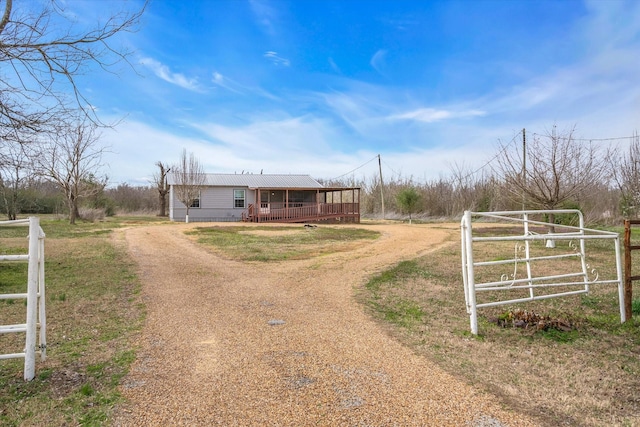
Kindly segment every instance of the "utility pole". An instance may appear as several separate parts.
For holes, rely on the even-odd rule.
[[[382,211],[382,218],[385,219],[385,207],[384,203],[383,186],[383,181],[381,163],[381,158],[379,153],[378,155],[379,166],[380,182],[381,203]]]
[[[526,133],[525,128],[523,128],[522,133],[523,153],[522,176],[523,184],[522,205],[522,209],[524,212],[525,208],[525,198],[526,176]]]

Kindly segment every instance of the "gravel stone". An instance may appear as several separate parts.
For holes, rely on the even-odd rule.
[[[526,416],[504,409],[495,398],[472,388],[391,338],[357,303],[353,294],[372,275],[405,260],[431,252],[458,238],[458,225],[354,225],[382,232],[382,238],[361,243],[358,248],[312,259],[271,263],[241,262],[222,259],[183,234],[193,223],[136,227],[118,231],[115,238],[124,238],[139,270],[147,312],[146,323],[137,341],[137,358],[119,390],[127,401],[115,409],[111,421],[114,426],[437,426],[512,427],[537,425]],[[288,319],[285,326],[265,327],[278,319]]]

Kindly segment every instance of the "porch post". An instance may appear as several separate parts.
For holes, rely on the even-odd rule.
[[[253,191],[255,191],[254,198],[254,212],[257,212],[257,222],[259,223],[261,219],[260,217],[262,212],[261,205],[261,192],[260,188],[257,188]]]
[[[356,204],[355,197],[355,188],[352,188],[352,202],[351,206],[350,213],[354,214],[355,212],[355,202]]]

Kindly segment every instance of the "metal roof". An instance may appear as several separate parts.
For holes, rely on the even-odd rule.
[[[205,185],[210,186],[239,187],[247,187],[251,189],[260,188],[274,189],[279,188],[299,188],[310,189],[323,188],[323,186],[309,175],[290,175],[268,174],[205,174],[206,178]],[[175,175],[168,174],[168,185],[176,185]]]

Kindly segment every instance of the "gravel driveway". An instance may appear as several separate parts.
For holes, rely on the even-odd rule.
[[[367,315],[354,298],[354,292],[371,275],[402,260],[421,255],[458,239],[458,228],[454,225],[359,225],[382,232],[382,238],[362,243],[357,249],[307,260],[276,263],[247,263],[222,259],[191,241],[183,232],[194,225],[174,224],[133,228],[123,231],[131,255],[137,262],[143,285],[143,299],[147,308],[147,321],[139,337],[137,359],[121,388],[128,402],[117,409],[112,422],[117,426],[203,425],[240,426],[520,426],[535,425],[525,417],[502,409],[494,398],[477,392],[395,341]]]

